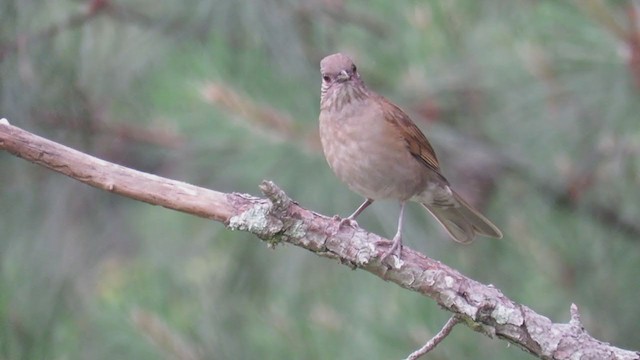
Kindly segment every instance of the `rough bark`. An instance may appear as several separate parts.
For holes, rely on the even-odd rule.
[[[219,221],[232,230],[248,231],[271,244],[288,243],[304,248],[320,256],[331,258],[353,268],[360,268],[407,289],[426,295],[445,309],[457,315],[461,322],[478,332],[505,340],[542,359],[640,360],[640,353],[618,348],[590,336],[582,326],[576,305],[571,305],[571,320],[567,323],[557,323],[508,298],[498,288],[480,283],[437,261],[405,247],[400,262],[394,257],[394,263],[380,263],[379,258],[385,251],[389,241],[362,229],[348,226],[339,227],[337,219],[319,214],[299,206],[273,183],[265,181],[260,187],[266,198],[236,193],[223,193],[141,172],[110,163],[61,145],[0,121],[0,149],[95,187],[152,204]]]

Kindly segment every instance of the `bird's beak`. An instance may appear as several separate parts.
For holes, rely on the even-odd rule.
[[[349,74],[346,70],[342,70],[337,76],[337,80],[341,82],[343,82],[349,80],[351,76]]]

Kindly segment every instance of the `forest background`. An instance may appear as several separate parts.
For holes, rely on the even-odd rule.
[[[419,205],[407,208],[405,244],[455,268],[474,279],[497,286],[508,296],[557,322],[568,321],[570,303],[579,305],[585,326],[594,337],[624,348],[639,350],[640,246],[640,7],[636,1],[455,0],[394,2],[379,0],[190,0],[70,1],[0,0],[0,116],[23,128],[101,158],[144,171],[221,191],[257,194],[261,180],[270,178],[303,206],[325,214],[348,215],[362,201],[332,175],[320,151],[317,130],[320,84],[319,59],[338,50],[353,56],[367,84],[403,107],[427,134],[438,152],[445,175],[505,232],[504,240],[480,239],[470,246],[454,245]],[[220,224],[105,193],[0,152],[0,359],[204,358],[209,359],[399,359],[429,339],[450,316],[433,301],[291,246],[268,248],[249,234],[228,231]],[[519,349],[459,327],[429,356],[434,359],[531,359]],[[390,238],[395,231],[398,204],[380,201],[358,219],[362,227]]]

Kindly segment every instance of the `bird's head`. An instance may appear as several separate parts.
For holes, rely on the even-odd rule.
[[[357,71],[357,67],[349,57],[340,53],[336,53],[325,57],[320,63],[320,68],[322,77],[321,98],[321,103],[330,98],[338,97],[341,101],[337,99],[330,100],[332,104],[341,103],[344,101],[349,101],[355,96],[366,95],[366,89]]]

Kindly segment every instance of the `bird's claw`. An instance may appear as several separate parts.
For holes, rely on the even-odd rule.
[[[359,226],[355,219],[351,218],[352,217],[342,218],[338,215],[334,215],[332,219],[335,221],[339,221],[339,223],[338,230],[345,226],[345,225],[354,228],[358,228]]]
[[[402,245],[401,239],[395,239],[391,241],[392,243],[390,247],[380,258],[380,263],[385,262],[386,259],[391,255],[395,255],[398,259],[399,260],[401,259]],[[384,243],[385,243],[385,245],[389,243],[389,241],[385,240],[379,242]]]
[[[341,227],[346,225],[347,226],[354,228],[358,228],[359,226],[359,225],[355,219],[349,218],[343,218],[345,219],[341,219],[340,224],[339,226]]]

